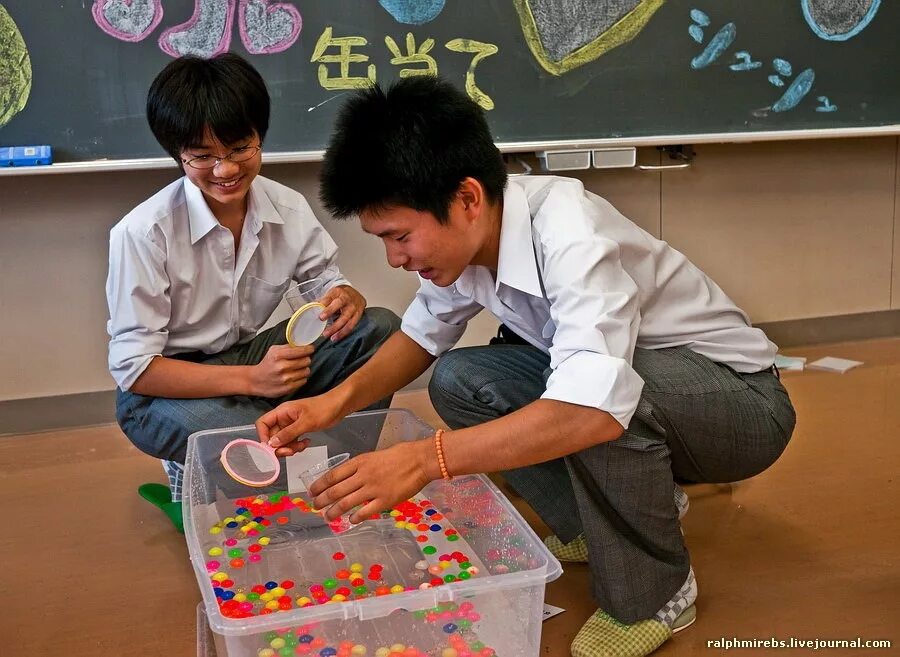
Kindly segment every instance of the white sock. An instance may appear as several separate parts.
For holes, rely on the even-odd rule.
[[[173,502],[182,502],[182,485],[184,474],[184,465],[173,461],[161,460],[163,468],[166,473],[169,480],[169,485]]]
[[[674,596],[655,614],[654,618],[671,627],[684,610],[696,601],[698,593],[698,588],[692,567],[684,584]]]

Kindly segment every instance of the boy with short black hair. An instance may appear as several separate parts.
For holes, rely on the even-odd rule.
[[[189,56],[174,60],[155,78],[147,97],[147,119],[156,138],[185,174],[136,208],[110,231],[110,266],[106,289],[109,307],[109,368],[117,384],[117,419],[126,436],[141,450],[166,461],[173,495],[148,487],[141,493],[162,506],[180,500],[180,480],[188,436],[195,431],[250,424],[285,398],[321,394],[353,372],[398,328],[399,320],[388,309],[367,309],[365,300],[342,275],[337,264],[337,247],[300,194],[259,174],[271,103],[262,77],[247,61],[231,53],[206,60]],[[291,283],[319,277],[324,283],[324,313],[334,320],[317,345],[287,346],[284,323],[259,334]],[[391,394],[373,403],[373,407],[387,407]],[[180,506],[167,508],[177,525]]]
[[[678,521],[688,502],[674,481],[725,482],[751,477],[769,467],[784,450],[796,421],[791,403],[772,366],[776,348],[716,284],[675,249],[646,233],[573,178],[524,176],[509,180],[482,113],[463,93],[437,78],[402,79],[387,91],[375,88],[357,93],[340,114],[322,171],[322,200],[338,217],[358,215],[363,230],[382,239],[389,265],[417,272],[422,284],[398,331],[368,362],[341,385],[316,398],[286,402],[258,420],[259,437],[284,455],[304,448],[294,440],[409,383],[437,359],[429,390],[434,407],[452,430],[349,460],[311,487],[315,505],[334,517],[358,507],[350,520],[357,522],[414,494],[431,480],[469,473],[501,471],[556,533],[547,543],[561,559],[589,562],[598,609],[571,644],[574,657],[646,655],[693,621],[697,587]],[[485,307],[527,343],[452,349],[470,320]]]

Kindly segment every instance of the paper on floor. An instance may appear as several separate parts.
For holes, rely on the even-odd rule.
[[[545,603],[543,606],[543,614],[542,621],[546,621],[548,619],[565,611],[565,609],[561,608],[551,605]]]
[[[775,366],[780,370],[803,370],[807,361],[807,357],[791,357],[780,355],[775,356]]]
[[[863,362],[852,360],[833,357],[824,357],[807,365],[808,368],[843,373],[857,366],[863,365]]]

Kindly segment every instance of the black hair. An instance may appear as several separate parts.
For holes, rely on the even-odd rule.
[[[237,54],[227,53],[208,59],[192,56],[180,57],[169,63],[155,78],[149,89],[146,108],[148,123],[158,142],[180,165],[182,150],[202,143],[206,127],[222,144],[231,144],[248,137],[255,131],[263,142],[268,128],[270,109],[270,98],[263,78],[251,64]]]
[[[346,218],[367,210],[379,210],[394,204],[432,213],[440,223],[447,223],[450,205],[464,179],[471,176],[482,184],[489,200],[496,203],[501,200],[508,176],[502,156],[494,144],[485,116],[477,104],[450,83],[433,76],[413,76],[395,82],[386,91],[376,85],[358,92],[346,101],[339,114],[324,160],[320,176],[320,197],[325,207],[338,218]]]

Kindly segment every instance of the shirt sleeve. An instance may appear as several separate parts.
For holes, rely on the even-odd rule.
[[[555,231],[542,238],[543,278],[555,331],[550,351],[552,372],[542,397],[600,409],[610,414],[626,429],[636,409],[644,382],[631,365],[640,323],[640,315],[637,285],[622,266],[618,243],[593,232],[589,217],[573,218],[571,230]]]
[[[481,305],[467,297],[461,295],[451,288],[439,288],[429,281],[421,280],[420,287],[415,297],[403,315],[400,330],[433,356],[438,357],[455,345],[464,334],[468,321],[483,309]]]
[[[148,237],[139,235],[123,227],[116,227],[110,233],[110,264],[106,286],[106,292],[110,316],[107,327],[110,338],[108,360],[111,375],[122,390],[129,390],[155,356],[161,356],[168,339],[167,326],[170,318],[171,304],[168,292],[169,282],[165,267],[165,252]]]
[[[307,201],[301,195],[299,203],[298,211],[308,231],[308,235],[298,256],[297,264],[294,273],[294,279],[299,282],[318,277],[323,279],[323,292],[339,285],[351,285],[350,281],[344,277],[337,264],[338,248],[334,241],[315,216]]]

